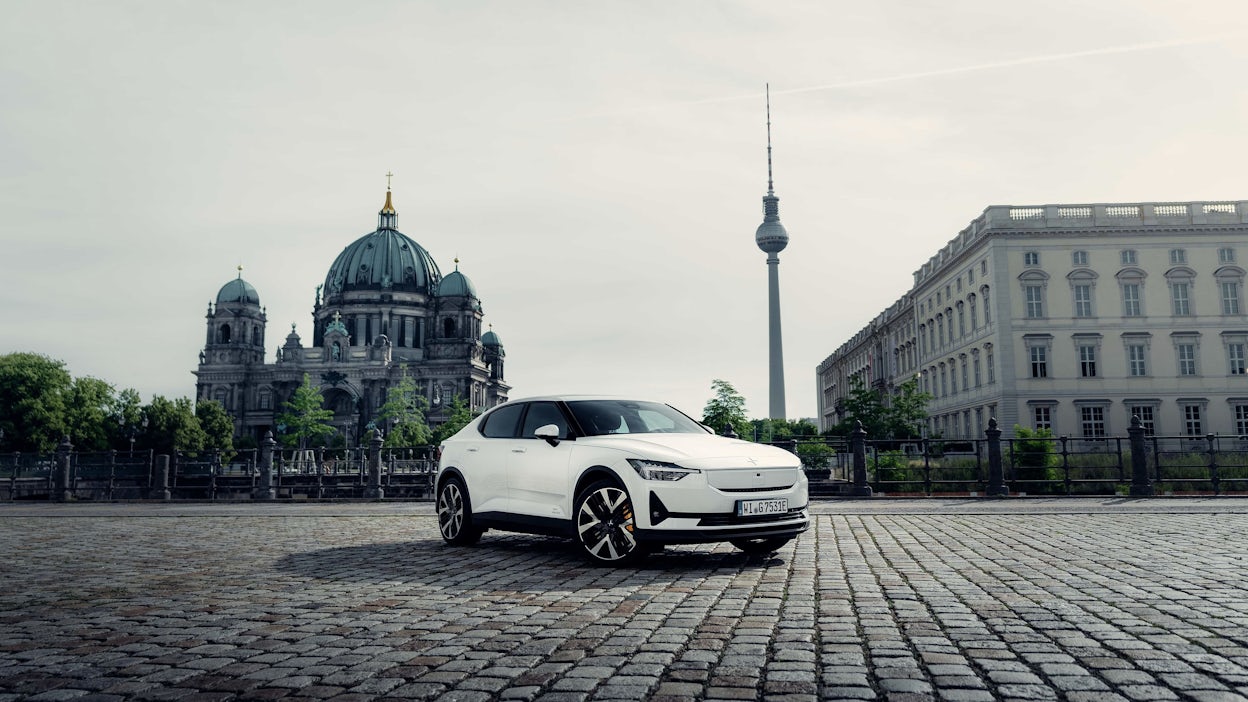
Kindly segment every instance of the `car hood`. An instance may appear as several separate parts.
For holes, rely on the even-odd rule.
[[[776,447],[708,434],[680,434],[648,433],[644,434],[622,434],[581,437],[575,441],[579,446],[614,449],[640,457],[679,463],[688,467],[741,467],[744,463],[761,466],[793,467],[800,464],[799,459],[792,453]]]

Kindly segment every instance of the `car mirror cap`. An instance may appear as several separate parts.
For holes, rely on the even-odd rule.
[[[553,446],[557,446],[558,442],[560,431],[557,425],[553,424],[548,424],[539,427],[535,430],[533,435],[537,438],[544,439]]]

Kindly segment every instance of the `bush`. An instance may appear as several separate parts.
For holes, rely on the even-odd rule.
[[[1056,476],[1050,474],[1049,467],[1056,465],[1056,458],[1053,454],[1054,440],[1051,430],[1045,429],[1031,430],[1015,424],[1014,431],[1016,438],[1013,442],[1013,452],[1016,479],[1022,481],[1041,481],[1055,479]]]
[[[822,443],[798,443],[796,451],[806,469],[813,470],[820,470],[828,468],[830,462],[836,451],[831,447]]]

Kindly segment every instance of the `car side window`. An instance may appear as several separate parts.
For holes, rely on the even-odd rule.
[[[568,424],[562,413],[556,404],[552,402],[529,402],[529,407],[520,436],[526,438],[534,438],[534,432],[540,427],[550,424],[556,425],[559,429],[559,439],[566,439],[568,435]]]
[[[523,404],[505,405],[496,410],[487,417],[481,432],[486,438],[514,438],[521,413],[526,406]]]

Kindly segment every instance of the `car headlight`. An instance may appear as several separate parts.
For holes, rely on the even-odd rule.
[[[691,474],[701,473],[698,469],[685,468],[672,463],[643,459],[633,459],[629,458],[628,462],[642,479],[664,481],[677,481]]]

